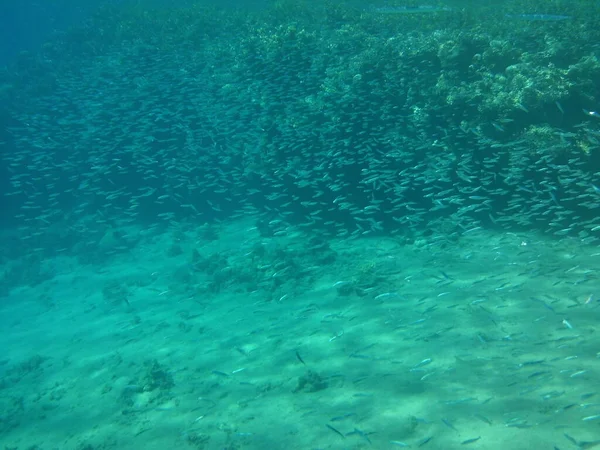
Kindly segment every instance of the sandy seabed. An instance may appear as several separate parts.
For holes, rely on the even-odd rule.
[[[106,258],[106,263],[81,265],[76,257],[61,255],[44,262],[54,268],[52,277],[36,285],[15,287],[1,300],[0,415],[0,448],[26,450],[186,449],[461,449],[466,448],[519,450],[592,448],[600,437],[600,340],[597,330],[600,319],[598,273],[600,250],[569,239],[553,240],[538,235],[476,231],[452,242],[418,241],[381,237],[328,240],[335,262],[305,269],[311,273],[296,284],[293,271],[285,272],[284,291],[267,293],[259,286],[251,291],[223,282],[220,290],[199,288],[203,275],[182,276],[188,269],[192,248],[203,254],[224,255],[233,264],[259,264],[252,254],[257,244],[292,249],[306,244],[302,233],[264,239],[249,223],[235,223],[221,227],[218,240],[200,241],[194,236],[179,233],[176,239],[183,252],[170,255],[174,237],[167,232]]]

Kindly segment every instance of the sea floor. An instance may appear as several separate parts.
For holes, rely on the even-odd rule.
[[[477,230],[450,241],[435,237],[416,240],[384,237],[327,240],[328,258],[311,263],[309,253],[295,259],[290,257],[310,241],[306,231],[265,238],[248,222],[220,226],[217,240],[202,239],[190,232],[163,232],[83,266],[79,257],[62,255],[45,261],[54,274],[36,285],[14,287],[0,302],[0,377],[0,448],[21,450],[192,449],[504,449],[519,450],[592,448],[600,437],[600,302],[599,274],[600,250],[569,239],[554,240],[535,234]],[[217,284],[209,265],[189,265],[194,251],[201,255],[225,255],[228,270],[245,267],[263,270],[263,277],[253,290],[251,281],[230,283],[222,267]],[[261,248],[280,248],[282,257],[294,259],[280,271],[256,257]]]

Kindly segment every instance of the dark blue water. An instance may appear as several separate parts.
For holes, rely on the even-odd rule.
[[[34,51],[51,35],[54,30],[60,30],[70,26],[82,20],[99,6],[105,0],[94,0],[83,2],[72,0],[46,1],[24,0],[6,0],[0,3],[0,65],[4,66],[12,61],[19,52],[27,50]]]
[[[140,3],[148,7],[165,6],[165,7],[184,6],[192,2],[188,0],[169,1],[163,0],[146,0],[142,2],[133,0],[3,0],[0,3],[0,67],[7,65],[22,51],[34,51],[47,40],[49,39],[54,31],[60,31],[77,24],[87,18],[100,7],[107,4]],[[209,0],[205,3],[236,7],[242,4],[246,6],[260,6],[265,4],[267,0],[249,0],[241,2],[237,0],[231,0],[213,1]]]

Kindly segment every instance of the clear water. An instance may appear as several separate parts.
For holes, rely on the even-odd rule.
[[[249,4],[186,4],[179,7],[118,3],[89,14],[68,29],[37,39],[44,44],[9,61],[0,81],[2,133],[2,222],[0,254],[0,444],[10,449],[463,449],[599,448],[600,399],[596,380],[600,369],[598,279],[600,208],[598,6],[589,2],[422,3],[412,2],[314,4],[261,2]]]

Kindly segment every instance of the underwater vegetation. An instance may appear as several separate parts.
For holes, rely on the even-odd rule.
[[[107,253],[127,252],[140,237],[112,230],[136,223],[147,223],[150,231],[187,218],[202,223],[249,214],[262,216],[257,226],[265,236],[285,234],[289,222],[320,231],[323,237],[391,233],[412,239],[440,230],[449,238],[477,227],[535,227],[552,234],[577,236],[591,243],[598,241],[598,197],[600,122],[595,112],[600,108],[599,7],[591,2],[509,3],[496,7],[463,7],[455,5],[383,4],[358,8],[330,2],[321,5],[281,1],[268,8],[249,11],[192,6],[171,9],[105,8],[88,22],[56,36],[36,54],[24,54],[2,73],[2,99],[12,119],[10,150],[2,156],[11,176],[5,197],[24,240],[5,250],[7,257],[32,243],[44,251],[72,251],[92,261]]]

